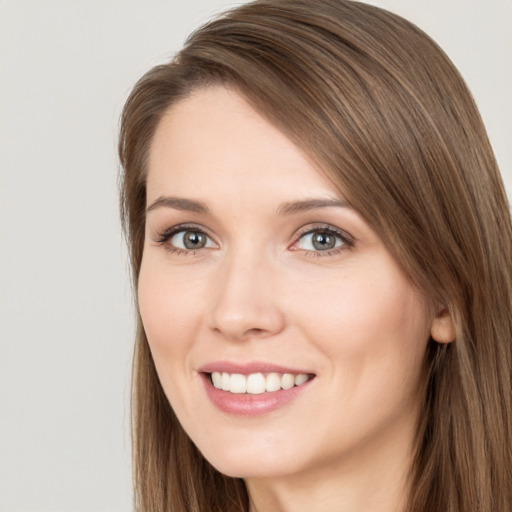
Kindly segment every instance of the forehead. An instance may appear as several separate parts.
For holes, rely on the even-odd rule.
[[[177,194],[182,193],[207,196],[218,190],[222,186],[224,190],[242,194],[255,191],[268,195],[277,191],[308,195],[335,196],[339,194],[322,172],[317,169],[300,149],[285,135],[253,109],[241,95],[231,89],[218,86],[200,89],[171,107],[164,115],[157,129],[150,148],[148,171],[148,199],[163,194]]]

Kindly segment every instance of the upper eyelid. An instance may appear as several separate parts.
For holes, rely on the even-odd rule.
[[[187,223],[179,224],[163,230],[156,232],[156,241],[160,242],[169,240],[171,238],[175,235],[183,231],[196,231],[204,234],[217,244],[218,244],[214,237],[208,229],[203,226],[197,224]]]
[[[313,225],[310,223],[297,231],[295,237],[298,238],[311,233],[318,231],[327,231],[336,234],[342,238],[353,243],[357,240],[347,231],[329,224],[319,223],[313,223]]]

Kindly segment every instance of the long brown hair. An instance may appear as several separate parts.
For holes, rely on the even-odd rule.
[[[428,376],[413,465],[408,512],[510,512],[512,508],[512,352],[512,230],[509,208],[497,165],[477,108],[462,78],[441,49],[417,27],[389,12],[358,2],[343,0],[261,0],[237,8],[199,29],[170,63],[153,68],[135,85],[122,114],[119,150],[122,168],[121,206],[136,288],[143,251],[146,161],[152,137],[165,110],[198,88],[221,83],[237,89],[259,112],[300,146],[340,189],[347,200],[376,231],[414,284],[423,289],[433,302],[448,307],[458,331],[455,342],[441,345],[431,340],[426,355]],[[248,498],[242,481],[220,475],[200,454],[180,426],[160,386],[139,317],[133,373],[133,439],[136,506],[139,511],[248,511]]]

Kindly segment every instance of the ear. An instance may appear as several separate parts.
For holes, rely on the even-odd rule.
[[[456,332],[452,316],[448,307],[442,306],[437,312],[433,320],[431,328],[431,336],[433,340],[439,343],[450,343],[455,340]]]

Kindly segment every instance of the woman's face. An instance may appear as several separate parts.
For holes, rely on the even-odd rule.
[[[151,147],[147,185],[147,222],[138,296],[143,323],[162,386],[184,429],[207,459],[220,471],[236,477],[283,476],[344,467],[357,461],[378,459],[383,453],[409,454],[413,440],[424,374],[424,358],[433,316],[424,296],[412,286],[377,235],[290,140],[253,110],[237,93],[219,86],[200,90],[170,108],[159,125]]]

